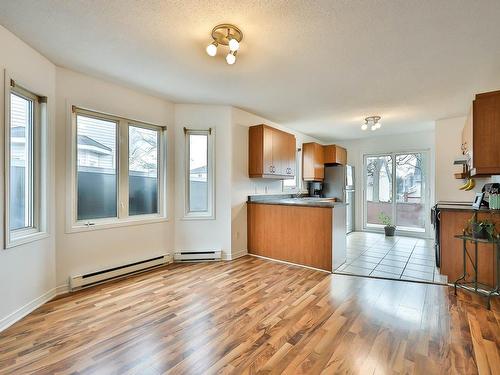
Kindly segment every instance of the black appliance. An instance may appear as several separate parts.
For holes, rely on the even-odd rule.
[[[322,197],[322,194],[323,186],[322,182],[312,181],[308,183],[308,189],[310,198],[311,197]]]
[[[436,267],[440,267],[440,229],[439,225],[440,219],[440,214],[438,204],[435,204],[431,209],[431,224],[433,225],[435,237],[435,243],[434,245],[435,249],[435,253]]]

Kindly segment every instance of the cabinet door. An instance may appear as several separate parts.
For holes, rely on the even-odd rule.
[[[347,163],[347,152],[345,148],[339,146],[335,146],[336,150],[336,162],[341,165],[346,165]]]
[[[286,145],[287,145],[286,149],[287,151],[286,155],[286,159],[287,163],[285,172],[287,176],[293,176],[293,178],[296,174],[296,140],[295,136],[291,135],[288,135]]]
[[[274,170],[273,174],[280,175],[285,175],[285,171],[286,167],[285,165],[286,145],[285,134],[278,130],[273,130],[272,142],[273,144],[273,170]]]
[[[274,143],[273,134],[273,129],[265,126],[263,128],[263,174],[273,174],[274,169],[273,160],[273,141]]]
[[[316,143],[304,143],[302,146],[303,179],[305,181],[322,181],[324,178],[324,157],[323,146]]]
[[[494,174],[500,170],[500,92],[496,93],[477,95],[473,103],[473,155],[472,164],[473,168],[482,169],[487,173]]]
[[[346,149],[336,145],[327,145],[329,146],[324,146],[324,163],[327,164],[335,164],[346,165],[347,163],[347,153]]]

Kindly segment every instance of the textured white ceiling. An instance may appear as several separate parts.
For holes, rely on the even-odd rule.
[[[383,127],[375,133],[379,135],[429,129],[436,119],[466,114],[474,93],[500,88],[500,0],[494,0],[357,0],[291,1],[97,0],[18,0],[0,2],[0,23],[59,65],[143,89],[176,102],[230,104],[266,117],[271,120],[326,140],[361,138],[372,134],[359,130],[364,116],[377,114],[382,116]],[[211,58],[204,52],[213,25],[225,22],[234,23],[242,29],[244,36],[236,65],[226,66],[223,55]]]

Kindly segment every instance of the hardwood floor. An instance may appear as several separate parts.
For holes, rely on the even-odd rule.
[[[360,374],[500,374],[499,346],[500,337],[498,300],[494,301],[494,311],[489,311],[463,293],[456,299],[449,287],[442,286],[329,274],[246,256],[232,262],[174,265],[62,297],[46,304],[0,334],[0,374],[148,374],[275,373],[298,374],[302,373],[321,374],[349,373]]]

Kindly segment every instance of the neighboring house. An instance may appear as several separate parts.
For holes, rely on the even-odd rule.
[[[114,155],[113,150],[109,147],[85,135],[78,135],[78,167],[93,167],[107,169],[113,168],[114,162],[113,163]]]
[[[199,167],[190,170],[190,181],[193,182],[207,182],[207,165]]]

